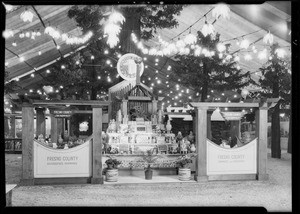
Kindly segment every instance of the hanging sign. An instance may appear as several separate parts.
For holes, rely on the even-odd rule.
[[[124,79],[129,81],[133,81],[136,80],[137,68],[139,69],[140,76],[141,76],[144,70],[144,63],[142,62],[137,66],[136,62],[134,61],[140,58],[138,55],[130,53],[124,55],[118,60],[117,67],[118,74]]]
[[[210,175],[233,174],[257,174],[257,137],[255,139],[243,146],[235,148],[224,148],[219,146],[211,141],[207,140],[207,174]]]
[[[68,117],[72,117],[70,116],[74,113],[72,111],[68,110],[54,110],[53,113],[55,117],[63,118]]]

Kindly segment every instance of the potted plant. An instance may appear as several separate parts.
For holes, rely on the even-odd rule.
[[[145,179],[148,180],[152,180],[153,171],[151,167],[151,164],[154,164],[158,159],[162,157],[161,155],[158,155],[154,153],[154,149],[150,149],[145,152],[143,152],[143,154],[140,160],[139,161],[147,164],[147,167],[143,168],[145,169]]]
[[[118,179],[118,165],[119,165],[122,163],[116,159],[111,157],[112,156],[109,156],[109,160],[108,158],[105,162],[107,166],[106,173],[106,181],[111,182],[116,182]]]
[[[189,154],[187,155],[183,155],[179,157],[176,161],[176,164],[179,168],[178,174],[179,176],[179,180],[186,181],[190,180],[191,178],[191,169],[189,168],[191,163],[192,163],[192,158],[196,155],[194,154]]]

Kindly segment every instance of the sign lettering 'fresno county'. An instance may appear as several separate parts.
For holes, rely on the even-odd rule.
[[[72,117],[70,116],[74,113],[72,111],[68,110],[54,110],[53,113],[55,116],[56,117]]]
[[[207,140],[207,174],[210,175],[234,174],[257,174],[257,137],[255,139],[243,146],[235,148],[224,148],[219,146],[211,141]]]
[[[68,149],[54,149],[43,145],[37,142],[34,142],[34,178],[44,178],[67,177],[90,177],[92,171],[91,144],[91,140],[81,145]]]

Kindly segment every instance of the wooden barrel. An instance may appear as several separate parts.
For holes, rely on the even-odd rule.
[[[109,182],[116,182],[118,179],[118,169],[107,169],[106,176],[106,181]]]
[[[187,168],[179,168],[178,176],[179,174],[179,180],[186,181],[190,180],[191,178],[191,169]]]

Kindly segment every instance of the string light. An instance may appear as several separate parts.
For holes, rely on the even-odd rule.
[[[201,31],[205,38],[207,35],[212,35],[214,32],[214,28],[212,24],[208,24],[206,20],[205,23],[202,29],[201,30]]]
[[[48,69],[47,68],[46,73],[50,73],[50,70]]]
[[[263,42],[267,44],[269,43],[271,45],[273,42],[273,36],[270,32],[269,30],[268,34],[265,35],[263,39]]]
[[[52,27],[50,26],[49,26],[45,28],[44,33],[49,35],[53,38],[55,39],[59,39],[61,36],[59,32]]]
[[[243,39],[241,43],[240,44],[240,48],[248,49],[246,48],[248,48],[250,44],[248,40],[247,39]]]
[[[265,49],[261,51],[258,53],[258,59],[262,60],[267,58],[267,49]]]
[[[184,39],[184,43],[188,45],[195,44],[197,41],[197,37],[193,34],[190,32]]]
[[[4,30],[2,34],[5,39],[7,39],[14,36],[14,32],[12,30],[8,29],[9,30]]]
[[[286,53],[284,49],[278,48],[280,49],[276,49],[275,52],[279,58],[284,58],[284,57]]]
[[[230,9],[228,5],[223,3],[220,3],[218,4],[214,7],[212,11],[212,16],[216,18],[217,18],[221,17],[225,19],[230,19],[229,13],[230,11]]]
[[[21,13],[20,17],[24,22],[28,22],[26,21],[31,22],[32,22],[33,17],[34,15],[31,11],[26,9],[25,11]]]
[[[33,72],[31,75],[31,77],[34,77],[35,76]]]
[[[119,41],[118,34],[120,33],[121,29],[121,28],[118,24],[118,23],[123,24],[123,23],[125,20],[124,16],[120,13],[115,11],[110,14],[110,15],[107,22],[104,27],[104,35],[108,37],[107,42],[107,43],[110,47],[111,48],[115,47],[118,43]]]

